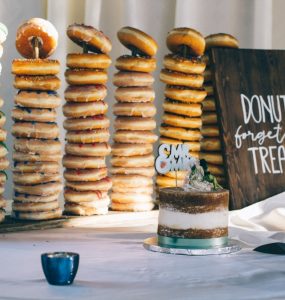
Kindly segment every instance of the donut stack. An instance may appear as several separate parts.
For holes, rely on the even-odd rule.
[[[154,168],[153,143],[157,141],[157,136],[151,131],[156,128],[156,123],[154,119],[156,109],[153,103],[155,96],[152,86],[154,79],[150,73],[154,71],[156,67],[156,61],[154,56],[157,50],[157,44],[150,36],[137,29],[129,27],[124,27],[118,31],[118,38],[123,45],[132,51],[132,55],[124,55],[117,58],[115,67],[120,71],[114,75],[113,84],[118,87],[115,92],[115,97],[117,102],[114,106],[114,113],[116,117],[114,126],[116,131],[114,135],[114,143],[112,147],[111,171],[113,184],[111,197],[113,210],[122,211],[148,211],[153,209],[154,205],[152,196],[153,192],[153,177],[155,173]]]
[[[6,202],[3,197],[4,189],[4,185],[6,181],[6,176],[7,178],[5,171],[8,167],[9,166],[9,162],[6,156],[8,152],[5,142],[6,138],[6,132],[3,128],[5,124],[6,120],[5,114],[4,113],[0,111],[0,222],[3,222],[5,218],[5,210]],[[2,57],[3,53],[3,47],[2,45],[5,41],[7,37],[8,33],[7,27],[4,24],[0,23],[0,58]],[[4,102],[2,98],[0,98],[0,108],[3,106]],[[0,65],[0,74],[1,76],[2,67],[1,62]]]
[[[175,145],[184,143],[189,146],[190,154],[195,157],[199,157],[202,120],[201,121],[202,109],[201,102],[206,98],[206,92],[202,87],[204,78],[203,73],[205,69],[205,64],[201,59],[201,55],[203,55],[205,47],[205,41],[202,35],[198,32],[189,28],[177,28],[170,31],[167,37],[167,46],[172,53],[165,56],[163,62],[165,68],[161,71],[160,76],[161,81],[167,84],[165,90],[165,100],[163,104],[164,112],[160,129],[160,144],[173,144]],[[185,171],[173,172],[163,175],[158,173],[157,180],[158,188],[182,186],[186,175]]]
[[[203,60],[207,66],[204,75],[204,88],[207,92],[207,96],[202,104],[203,108],[202,121],[202,131],[201,149],[200,158],[205,159],[208,163],[208,168],[211,173],[216,176],[217,180],[221,185],[225,186],[225,173],[223,159],[221,151],[221,146],[220,133],[218,123],[217,116],[212,79],[211,67],[209,63],[209,58],[207,52],[203,58]],[[238,48],[238,42],[233,36],[226,34],[220,33],[216,34],[210,35],[205,38],[206,44],[206,50],[215,47],[223,47]]]
[[[107,74],[106,69],[111,65],[111,60],[108,54],[111,50],[112,46],[108,38],[101,32],[90,26],[74,24],[68,27],[67,32],[68,37],[74,42],[83,48],[84,53],[72,53],[67,55],[67,69],[65,73],[66,80],[69,85],[65,91],[65,100],[67,101],[63,108],[63,113],[67,119],[64,122],[64,127],[67,131],[66,136],[65,155],[63,160],[63,164],[66,169],[64,172],[65,184],[64,199],[65,197],[65,212],[69,214],[86,216],[97,214],[107,214],[110,201],[108,195],[108,191],[111,187],[111,183],[105,161],[105,157],[110,154],[111,150],[109,143],[109,121],[105,114],[107,113],[108,105],[103,101],[107,94],[107,89],[105,85],[107,81]]]
[[[56,91],[60,86],[60,81],[56,75],[60,70],[59,61],[46,58],[55,51],[58,36],[57,31],[51,23],[42,19],[35,18],[26,22],[18,28],[16,39],[16,45],[18,52],[27,59],[15,59],[12,64],[12,73],[15,74],[14,87],[19,90],[15,98],[15,107],[12,111],[12,117],[15,122],[12,127],[12,133],[15,138],[13,157],[14,162],[13,177],[15,191],[12,208],[14,217],[19,219],[38,220],[43,220],[57,218],[61,216],[58,199],[62,186],[60,178],[61,145],[59,139],[59,129],[56,123],[56,107],[60,106],[61,101]],[[31,42],[36,36],[39,40]]]

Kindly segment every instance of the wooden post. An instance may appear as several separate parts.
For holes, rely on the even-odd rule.
[[[33,51],[33,55],[34,59],[38,59],[39,57],[39,49],[41,45],[40,39],[37,37],[33,37],[32,40]]]

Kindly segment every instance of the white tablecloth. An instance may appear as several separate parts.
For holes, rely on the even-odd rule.
[[[142,243],[144,239],[155,234],[156,224],[128,228],[124,227],[95,229],[91,228],[76,228],[26,232],[2,235],[0,241],[0,299],[112,299],[133,299],[209,299],[213,300],[232,299],[251,299],[262,300],[285,299],[285,263],[284,256],[264,254],[252,251],[252,247],[268,242],[285,240],[285,233],[280,230],[285,230],[285,209],[280,208],[282,199],[285,205],[284,194],[278,198],[270,199],[259,204],[231,214],[230,231],[231,236],[242,240],[243,250],[235,254],[219,256],[196,257],[178,256],[148,252],[143,248]],[[51,286],[45,281],[40,262],[40,254],[49,251],[72,251],[80,253],[80,267],[75,281],[72,286],[62,287]]]

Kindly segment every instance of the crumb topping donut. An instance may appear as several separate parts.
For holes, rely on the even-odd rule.
[[[38,76],[28,75],[22,76],[24,75],[16,75],[14,81],[13,86],[14,84],[14,88],[22,90],[31,90],[48,91],[52,90],[54,91],[59,89],[61,85],[60,79],[57,77],[53,75]]]
[[[60,193],[62,188],[62,184],[59,182],[52,182],[48,183],[32,185],[23,185],[15,184],[14,187],[15,191],[19,193],[26,194],[42,196],[46,196],[58,194]]]
[[[13,195],[13,200],[18,201],[16,202],[27,203],[25,202],[32,203],[45,203],[52,202],[58,199],[59,194],[57,194],[46,196],[41,196],[33,195],[23,194],[16,192],[14,196]]]
[[[29,162],[59,162],[62,158],[62,157],[60,153],[56,154],[33,154],[16,151],[14,152],[13,153],[13,160],[17,162],[24,162],[22,163]]]
[[[158,137],[155,133],[148,131],[141,131],[135,130],[131,131],[127,130],[117,130],[114,134],[113,140],[118,143],[123,143],[148,144],[152,144],[156,142]]]
[[[113,167],[110,169],[110,173],[114,175],[140,175],[148,177],[152,177],[155,175],[155,171],[154,167],[136,167],[132,168],[128,167],[129,168],[123,167]]]
[[[69,102],[69,101],[74,102],[89,102],[100,101],[104,99],[107,95],[107,89],[105,85],[86,85],[82,86],[68,86],[65,91],[64,94],[65,100]]]
[[[186,129],[178,127],[173,127],[161,126],[160,129],[160,134],[163,136],[171,138],[176,138],[187,141],[199,141],[201,138],[201,134],[200,130],[196,130]]]
[[[108,108],[108,104],[102,101],[97,101],[97,102],[77,103],[66,103],[63,107],[63,113],[65,117],[70,118],[76,118],[92,116],[105,114],[106,113]]]
[[[86,182],[66,181],[66,184],[67,188],[70,188],[77,191],[85,191],[83,192],[90,191],[98,191],[102,192],[107,191],[112,187],[112,182],[110,178],[108,177],[107,177],[100,180],[93,182]]]
[[[22,137],[40,139],[55,139],[59,137],[59,128],[57,124],[55,123],[45,123],[25,122],[17,122],[12,125],[12,134],[16,137]]]
[[[79,156],[69,155],[65,155],[63,158],[63,166],[69,169],[90,169],[105,168],[106,166],[105,157],[103,156],[98,157],[90,156],[82,156],[84,157]]]
[[[61,103],[61,100],[59,96],[56,92],[50,91],[41,91],[43,92],[35,91],[30,91],[20,90],[16,96],[15,97],[15,104],[21,106],[29,108],[43,108],[50,109],[59,107]]]
[[[15,120],[27,121],[36,122],[55,122],[56,120],[56,111],[53,109],[37,109],[24,107],[16,106],[12,111],[12,118]]]
[[[30,139],[23,139],[19,138],[21,139],[15,139],[14,144],[14,149],[17,151],[25,153],[36,154],[56,154],[61,153],[61,144],[59,140],[50,140]]]
[[[179,101],[183,102],[192,103],[200,103],[206,98],[207,94],[207,92],[202,88],[197,89],[193,88],[186,87],[174,86],[167,85],[164,94],[166,98],[168,98]]]
[[[216,34],[209,35],[205,38],[206,44],[206,50],[207,50],[214,47],[224,47],[235,48],[239,48],[239,44],[237,39],[231,35],[229,34],[222,33],[218,33]]]
[[[216,111],[216,106],[215,99],[212,97],[206,97],[205,100],[204,99],[202,103],[203,111]]]
[[[60,71],[60,64],[58,60],[44,59],[14,59],[12,62],[12,73],[16,75],[37,75],[35,76],[44,75],[55,75],[59,73]]]
[[[206,126],[202,126],[201,131],[202,135],[205,137],[219,137],[219,127],[214,125],[210,125]]]
[[[27,161],[23,162],[14,162],[14,166],[13,170],[14,172],[23,173],[45,173],[50,174],[59,173],[60,171],[60,167],[59,163],[55,162],[30,162]]]
[[[146,87],[151,86],[154,82],[154,78],[151,74],[143,72],[134,72],[130,71],[126,72],[124,71],[120,71],[113,75],[113,84],[118,87]]]
[[[26,202],[22,202],[14,200],[12,206],[13,211],[20,212],[46,212],[56,209],[60,208],[59,207],[58,201],[54,201],[43,203],[45,202],[30,202],[32,203]]]
[[[219,138],[203,138],[201,141],[201,150],[206,151],[220,151],[221,149],[221,142]]]
[[[44,19],[40,18],[33,18],[23,23],[18,29],[16,36],[16,47],[19,53],[25,58],[33,58],[33,46],[31,40],[35,37],[39,38],[40,42],[39,53],[39,58],[46,58],[53,54],[57,46],[58,37],[58,33],[54,26],[48,21]]]
[[[95,191],[90,191],[82,192],[84,191],[79,192],[75,190],[71,189],[66,189],[64,192],[64,197],[66,201],[74,203],[91,202],[95,201],[99,201],[104,198],[107,197],[107,192]]]
[[[105,70],[95,69],[67,69],[65,72],[65,78],[67,83],[71,85],[88,85],[101,84],[105,84],[107,81],[107,73]]]
[[[172,101],[167,101],[167,100],[163,103],[163,107],[165,111],[166,112],[191,117],[200,117],[202,114],[202,108],[200,104],[196,103],[184,103]]]
[[[110,52],[112,48],[112,45],[108,37],[103,34],[103,32],[96,29],[94,27],[81,24],[73,24],[68,26],[67,30],[67,34],[70,39],[75,43],[81,47],[85,45],[88,50],[92,52],[100,52],[106,54]]]
[[[152,153],[147,155],[129,156],[113,156],[111,159],[111,163],[113,167],[123,167],[127,168],[146,167],[153,167],[154,163],[154,157]]]
[[[151,144],[126,144],[120,143],[122,144],[113,144],[112,147],[112,154],[115,156],[131,156],[144,155],[149,154],[153,152],[153,145]]]
[[[90,53],[69,53],[68,55],[67,53],[66,63],[67,67],[71,68],[80,69],[82,68],[87,69],[108,69],[111,64],[111,59],[108,55],[104,54]]]
[[[199,129],[202,127],[202,119],[200,118],[190,118],[182,116],[171,114],[166,113],[162,116],[162,120],[164,124],[170,125],[176,127],[188,128]]]
[[[201,74],[205,71],[206,65],[200,58],[195,57],[187,58],[177,54],[169,54],[164,57],[163,64],[165,68],[170,70],[173,71],[185,73],[190,74]]]
[[[156,68],[156,61],[154,58],[148,57],[142,57],[136,56],[124,55],[122,56],[121,56],[116,59],[115,66],[118,70],[125,71],[144,72],[149,73],[153,72]]]
[[[116,116],[123,116],[142,117],[154,117],[156,113],[156,109],[154,105],[150,103],[116,103],[113,107],[113,111]]]
[[[67,119],[64,121],[63,126],[66,130],[72,131],[79,130],[79,131],[84,130],[104,129],[109,128],[110,124],[110,122],[108,118],[104,115],[98,115],[90,117],[72,119]]]
[[[146,117],[143,118],[139,117],[117,117],[115,120],[114,125],[115,129],[120,130],[152,130],[156,128],[156,123],[154,118],[150,118]]]
[[[98,168],[96,169],[76,169],[78,170],[70,169],[66,169],[64,172],[64,178],[69,181],[81,181],[85,182],[96,181],[100,180],[106,177],[108,173],[107,168]]]
[[[152,87],[118,87],[115,91],[115,99],[119,102],[131,102],[135,103],[139,102],[140,103],[149,102],[153,102],[155,97],[155,93]]]
[[[108,129],[99,129],[97,130],[85,130],[79,131],[81,130],[75,131],[68,131],[66,134],[66,138],[67,142],[72,143],[81,143],[85,144],[92,143],[101,143],[108,142],[109,138],[110,138],[110,134]]]
[[[197,56],[202,56],[205,50],[205,40],[203,36],[197,31],[193,29],[189,28],[175,28],[169,32],[167,36],[166,43],[169,50],[174,53],[178,53],[182,51],[182,46],[187,46],[189,50],[190,54]]]
[[[60,181],[60,177],[61,178],[59,173],[45,174],[47,173],[23,173],[13,172],[13,182],[22,185],[32,185],[45,183],[52,182],[56,182]]]
[[[67,143],[65,146],[65,152],[68,154],[78,156],[93,156],[91,157],[98,156],[106,156],[110,154],[111,152],[111,148],[109,144],[107,143],[101,143],[85,144]]]
[[[150,36],[144,32],[138,29],[131,27],[127,26],[120,29],[117,34],[119,41],[127,48],[131,50],[139,51],[141,53],[147,56],[153,56],[157,53],[158,46],[155,40]]]
[[[171,71],[167,69],[162,69],[160,73],[160,80],[165,83],[169,85],[184,86],[196,88],[201,88],[203,84],[204,79],[203,75],[197,74],[189,74],[178,72]]]

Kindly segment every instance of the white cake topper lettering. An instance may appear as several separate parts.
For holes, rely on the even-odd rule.
[[[190,170],[192,166],[194,166],[196,159],[190,156],[189,155],[189,147],[185,144],[171,145],[173,144],[161,144],[158,149],[158,155],[155,162],[155,167],[157,172],[161,174],[165,174],[171,171],[175,171]]]

